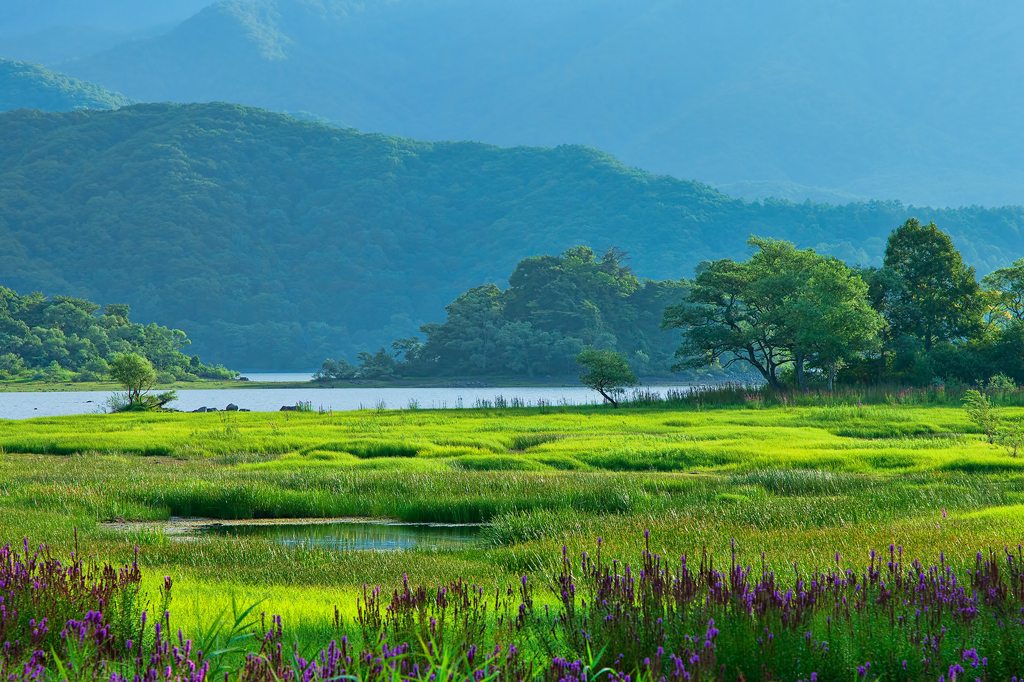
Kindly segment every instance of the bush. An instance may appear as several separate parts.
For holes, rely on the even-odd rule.
[[[968,390],[963,399],[965,409],[971,419],[984,433],[989,443],[993,443],[999,423],[999,415],[985,395],[975,390]]]
[[[13,353],[8,353],[0,356],[0,371],[6,378],[13,378],[23,373],[25,369],[22,359]]]
[[[52,361],[43,371],[44,378],[51,383],[71,382],[75,375],[70,371],[61,367],[57,361]]]
[[[206,365],[200,365],[192,371],[199,378],[217,380],[232,380],[240,373],[226,368],[221,365],[214,366]]]

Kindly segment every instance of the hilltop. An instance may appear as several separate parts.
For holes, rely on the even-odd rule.
[[[852,263],[879,264],[888,233],[910,216],[937,222],[982,274],[1024,255],[1024,208],[917,209],[893,201],[841,205],[771,201],[755,204],[731,198],[705,185],[628,168],[609,154],[584,146],[502,148],[478,143],[420,141],[336,128],[244,106],[224,104],[138,104],[111,111],[40,112],[24,110],[0,114],[0,267],[7,288],[130,304],[136,319],[185,330],[204,359],[242,369],[317,367],[325,357],[345,357],[417,333],[419,325],[444,319],[444,306],[471,287],[490,282],[502,284],[522,257],[559,253],[577,244],[626,249],[638,277],[670,281],[689,276],[702,260],[746,256],[749,234],[786,239],[837,255]]]
[[[117,93],[110,92],[97,85],[77,80],[35,64],[4,59],[0,59],[0,112],[22,108],[37,109],[45,111],[68,111],[80,109],[113,109],[130,104],[131,100]]]

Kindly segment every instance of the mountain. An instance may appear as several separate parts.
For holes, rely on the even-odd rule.
[[[888,233],[911,216],[934,222],[951,234],[967,260],[983,273],[1024,256],[1024,208],[917,209],[894,201],[834,205],[732,199],[703,184],[628,168],[607,153],[583,146],[505,148],[477,143],[420,141],[331,127],[253,108],[227,104],[140,104],[109,111],[44,112],[20,109],[0,116],[0,284],[20,292],[38,291],[130,305],[135,320],[183,329],[203,359],[241,369],[316,368],[325,357],[344,358],[417,333],[419,324],[444,321],[444,306],[468,289],[488,282],[501,283],[523,257],[561,253],[577,244],[618,247],[630,251],[637,276],[662,280],[688,277],[703,259],[746,256],[749,234],[788,239],[863,264],[879,264]]]
[[[11,36],[0,35],[0,57],[50,66],[63,61],[78,59],[102,52],[129,41],[152,37],[166,32],[177,24],[172,23],[152,26],[141,29],[114,29],[101,26],[77,25],[63,25],[48,27],[31,33]]]
[[[894,198],[919,205],[954,206],[1024,204],[1024,139],[1016,129],[1024,114],[1024,45],[1013,28],[1024,23],[1024,3],[994,0],[982,10],[959,0],[835,3],[806,0],[700,2],[696,0],[466,0],[226,0],[203,9],[168,33],[60,65],[69,73],[144,101],[233,101],[280,111],[306,111],[362,129],[430,140],[478,140],[505,146],[583,144],[607,150],[626,164],[681,178],[697,178],[748,198]]]
[[[73,79],[35,64],[0,59],[0,111],[24,108],[52,111],[67,111],[79,109],[112,109],[130,104],[130,100],[117,93],[110,92],[97,85]]]
[[[4,37],[29,34],[57,27],[90,26],[102,30],[133,31],[161,24],[177,23],[193,15],[207,5],[211,4],[211,0],[126,0],[5,0],[0,5],[0,37]]]

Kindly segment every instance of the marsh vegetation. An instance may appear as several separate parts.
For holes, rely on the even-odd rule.
[[[870,661],[871,679],[921,679],[985,657],[990,680],[1020,673],[1018,619],[1020,592],[1018,545],[1024,523],[1024,460],[990,438],[954,396],[934,389],[897,393],[804,394],[800,399],[737,388],[680,398],[675,402],[633,400],[618,410],[600,406],[446,410],[366,410],[343,413],[120,414],[0,422],[0,538],[20,548],[24,536],[66,560],[77,541],[78,557],[140,567],[133,617],[163,613],[164,576],[174,581],[167,619],[194,647],[213,630],[239,639],[210,665],[253,677],[244,654],[260,652],[276,676],[293,669],[292,642],[306,661],[344,636],[352,661],[365,649],[381,670],[345,668],[367,680],[393,667],[408,678],[437,668],[436,653],[467,676],[486,664],[506,675],[549,676],[560,664],[647,677],[678,676],[677,658],[693,679],[760,675],[764,669],[779,679],[809,679],[810,673],[851,675]],[[456,547],[418,547],[397,552],[347,551],[256,536],[204,537],[184,542],[152,529],[111,530],[108,521],[156,521],[176,516],[216,519],[358,517],[441,523],[487,523],[475,540]],[[986,395],[1004,425],[1024,418],[1016,390]],[[924,664],[921,641],[944,637]],[[116,647],[103,656],[128,666],[133,660]],[[283,643],[284,659],[273,659],[276,642]],[[931,614],[924,622],[914,613],[925,605]],[[153,647],[152,632],[135,641]],[[699,650],[712,641],[713,660]]]

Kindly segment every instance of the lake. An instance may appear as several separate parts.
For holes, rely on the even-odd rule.
[[[168,406],[183,411],[192,411],[202,407],[214,407],[222,411],[229,403],[256,412],[276,412],[282,407],[308,402],[314,410],[407,409],[414,406],[422,409],[467,408],[494,402],[499,396],[511,405],[514,398],[529,406],[536,406],[540,400],[552,405],[581,405],[602,403],[601,395],[582,386],[552,387],[485,387],[318,388],[312,385],[308,388],[256,389],[238,388],[205,390],[185,389],[176,391],[179,399]],[[36,417],[99,413],[111,392],[0,392],[0,419],[22,419]],[[651,386],[644,389],[663,396],[670,390],[689,390],[684,386]],[[252,380],[271,381],[266,377],[283,375],[247,374]]]

